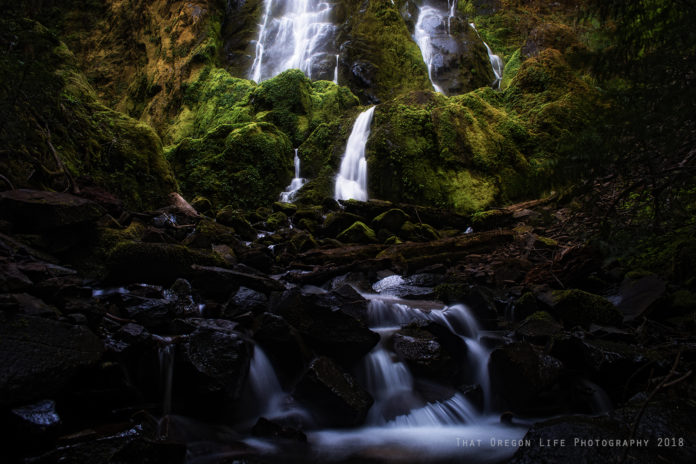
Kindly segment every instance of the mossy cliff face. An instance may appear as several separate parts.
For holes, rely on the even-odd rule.
[[[2,125],[0,129],[0,144],[4,153],[0,158],[0,171],[10,179],[16,187],[30,187],[66,189],[66,177],[56,160],[56,156],[78,183],[96,184],[121,198],[129,208],[150,208],[164,203],[167,195],[176,189],[176,183],[169,166],[163,155],[161,140],[149,126],[108,108],[99,102],[95,92],[78,69],[73,55],[57,37],[37,22],[25,19],[1,21],[0,30],[0,83],[0,106]]]
[[[399,94],[413,90],[423,90],[432,88],[428,78],[427,70],[418,47],[412,40],[408,29],[396,6],[388,0],[380,0],[365,2],[354,0],[342,0],[336,9],[336,23],[342,24],[337,40],[340,52],[339,73],[339,82],[350,87],[364,103],[372,103],[389,100]]]
[[[185,87],[184,102],[178,117],[167,134],[167,140],[173,143],[169,155],[185,196],[204,194],[217,206],[231,204],[240,207],[256,207],[274,200],[290,181],[293,173],[293,149],[310,140],[310,147],[324,132],[326,127],[335,123],[339,115],[352,114],[358,103],[357,98],[346,88],[324,81],[312,82],[298,70],[290,70],[258,85],[250,81],[233,77],[221,68],[206,68],[196,80]],[[312,176],[330,162],[323,157],[326,152],[321,144],[321,151],[302,150],[304,160],[314,157],[303,169],[303,174]],[[327,139],[334,140],[335,133],[325,135]],[[331,166],[337,163],[331,160]]]

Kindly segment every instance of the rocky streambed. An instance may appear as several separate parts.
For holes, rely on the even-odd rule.
[[[468,217],[430,208],[381,202],[331,201],[313,207],[279,203],[250,212],[224,208],[214,212],[204,199],[190,205],[174,194],[170,206],[156,211],[127,212],[115,198],[92,191],[90,197],[16,189],[0,193],[0,426],[9,462],[141,463],[312,462],[692,462],[695,457],[694,389],[694,311],[663,276],[624,269],[619,262],[607,262],[588,238],[593,224],[554,198],[521,204]]]

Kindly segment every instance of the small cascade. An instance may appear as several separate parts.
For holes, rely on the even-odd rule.
[[[447,19],[448,27],[448,34],[451,34],[451,20],[456,14],[456,10],[457,0],[448,0],[448,15]]]
[[[172,411],[172,390],[174,359],[174,355],[176,346],[173,337],[164,337],[154,336],[159,343],[158,350],[158,355],[160,374],[160,383],[162,395],[162,416],[169,415]]]
[[[338,84],[338,80],[339,62],[339,56],[337,53],[336,58],[336,64],[334,72],[334,77],[333,82],[336,84]]]
[[[305,179],[300,177],[300,160],[298,154],[298,150],[296,147],[294,150],[294,177],[291,182],[288,186],[285,191],[280,194],[280,201],[286,203],[292,202],[294,198],[297,193],[304,185],[306,181]]]
[[[351,131],[342,160],[339,172],[336,179],[335,190],[335,199],[340,200],[353,199],[363,201],[367,201],[368,197],[367,192],[367,164],[365,156],[365,149],[370,133],[370,127],[375,108],[373,105],[372,107],[360,114],[356,120]]]
[[[428,70],[428,75],[435,92],[444,93],[443,89],[434,82],[432,74],[435,63],[436,54],[432,44],[432,38],[429,31],[437,30],[442,23],[446,14],[439,10],[430,6],[425,5],[420,8],[418,18],[414,31],[414,39],[421,51],[422,56]]]
[[[249,78],[257,82],[261,82],[289,69],[299,69],[312,79],[313,68],[317,63],[330,57],[327,53],[327,44],[332,43],[337,28],[331,21],[332,4],[319,0],[264,0],[265,6],[255,51],[255,58],[249,73]]]
[[[494,82],[492,83],[492,87],[499,89],[501,84],[504,66],[502,59],[498,55],[494,54],[489,46],[486,42],[482,40],[487,52],[495,78]],[[468,23],[477,33],[480,39],[480,35],[474,23]]]

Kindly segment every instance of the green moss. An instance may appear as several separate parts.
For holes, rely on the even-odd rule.
[[[279,211],[270,215],[266,220],[266,225],[270,230],[274,231],[286,226],[289,224],[287,215],[284,213]]]
[[[512,55],[505,65],[503,72],[503,75],[500,86],[503,91],[508,88],[512,80],[516,75],[520,68],[522,63],[521,49],[517,49]]]
[[[338,240],[345,243],[373,243],[377,242],[377,238],[375,232],[369,227],[361,221],[357,221],[337,236]]]
[[[603,325],[619,325],[623,319],[622,313],[603,297],[577,289],[556,291],[553,294],[554,301],[553,310],[564,323],[567,328],[571,328],[577,325],[587,328],[592,324]]]

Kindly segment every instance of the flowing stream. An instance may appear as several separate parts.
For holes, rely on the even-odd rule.
[[[433,81],[433,70],[437,63],[438,54],[433,46],[433,42],[434,34],[440,33],[447,17],[447,34],[449,34],[449,22],[450,16],[449,11],[445,12],[431,6],[423,5],[420,9],[414,31],[414,39],[421,51],[422,56],[428,70],[428,75],[434,90],[440,93],[444,93],[443,89]]]
[[[298,150],[299,149],[295,148],[294,153],[294,177],[291,182],[288,186],[285,191],[280,194],[280,201],[283,202],[288,203],[293,201],[297,193],[302,187],[305,184],[306,180],[300,177],[300,159],[298,155]]]
[[[374,105],[367,110],[361,113],[356,120],[349,137],[336,180],[335,189],[335,199],[353,199],[363,201],[367,201],[368,197],[367,190],[367,164],[365,156],[365,149],[370,133],[370,127],[375,108]]]
[[[495,78],[494,82],[492,83],[492,87],[499,89],[501,84],[504,66],[502,59],[498,55],[494,54],[488,44],[484,41],[482,41],[487,51],[487,52]],[[470,26],[476,31],[479,36],[478,31],[474,23],[470,23]]]
[[[332,4],[319,0],[264,0],[264,9],[255,51],[255,58],[249,73],[249,78],[257,82],[261,82],[289,69],[301,69],[310,79],[322,77],[317,75],[322,61],[327,60],[332,64],[335,53],[328,54],[336,31],[336,26],[331,21]]]

